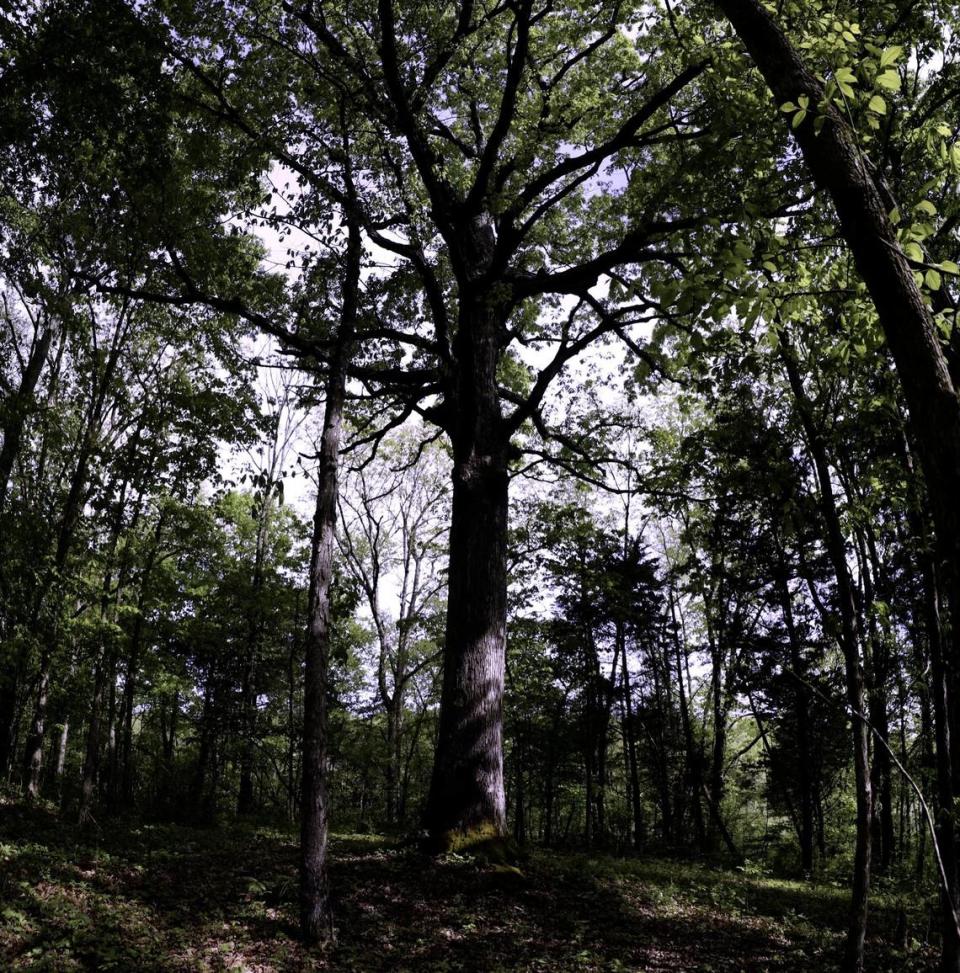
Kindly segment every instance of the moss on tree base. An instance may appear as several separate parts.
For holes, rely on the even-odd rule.
[[[475,859],[479,865],[514,866],[525,860],[526,856],[512,838],[503,834],[492,822],[484,822],[466,829],[450,829],[428,837],[426,845],[428,851],[434,854],[451,854],[466,855]]]

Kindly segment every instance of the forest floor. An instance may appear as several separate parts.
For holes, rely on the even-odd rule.
[[[336,894],[338,945],[322,950],[306,950],[296,939],[296,842],[291,833],[246,826],[210,829],[114,822],[81,833],[50,810],[0,798],[0,969],[128,971],[142,973],[219,970],[266,971],[544,971],[699,971],[703,972],[836,970],[848,892],[835,886],[806,884],[670,861],[534,852],[519,873],[452,856],[436,861],[377,836],[338,836],[333,839],[331,875]],[[872,906],[867,968],[873,972],[933,970],[936,951],[920,942],[930,911],[907,904],[909,946],[898,951],[891,941],[897,922],[897,902],[880,896]]]

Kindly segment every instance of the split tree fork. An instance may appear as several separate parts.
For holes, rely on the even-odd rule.
[[[858,270],[871,295],[903,389],[932,510],[939,556],[953,611],[952,644],[944,649],[955,661],[960,655],[960,486],[960,401],[939,340],[936,324],[918,286],[889,216],[896,204],[876,173],[870,168],[848,123],[832,105],[821,109],[827,118],[818,134],[814,127],[814,110],[793,132],[816,183],[829,193]],[[824,102],[824,87],[804,63],[775,18],[759,0],[715,0],[730,21],[779,104],[805,95],[813,107]],[[952,807],[940,808],[940,849],[947,871],[950,898],[960,902]],[[944,896],[943,969],[952,973],[960,972],[960,942],[948,896]],[[847,955],[848,969],[858,970],[863,968],[862,939],[858,945],[851,931]],[[938,731],[938,746],[945,735]]]

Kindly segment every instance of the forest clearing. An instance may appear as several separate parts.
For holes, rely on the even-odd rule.
[[[960,2],[935,0],[0,0],[0,968],[67,970],[795,970],[960,972]]]

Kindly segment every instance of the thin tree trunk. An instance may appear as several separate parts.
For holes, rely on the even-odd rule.
[[[387,824],[392,827],[397,824],[399,814],[398,805],[402,754],[401,750],[400,727],[402,708],[401,689],[395,684],[393,695],[389,698],[386,708],[387,726],[386,813]]]
[[[101,648],[96,659],[94,675],[94,685],[82,778],[79,820],[81,824],[86,824],[92,820],[100,767],[100,723],[106,679],[106,669]]]
[[[929,648],[932,678],[930,692],[933,702],[938,808],[936,837],[947,878],[948,889],[940,894],[944,942],[941,967],[944,973],[954,973],[960,966],[960,943],[957,936],[954,906],[960,902],[960,863],[958,859],[956,826],[953,811],[955,789],[954,782],[955,768],[952,761],[952,747],[947,677],[940,614],[939,595],[934,560],[928,553],[921,553],[921,563],[923,578],[925,626]],[[921,841],[926,832],[922,828]]]
[[[897,237],[889,215],[897,205],[858,146],[856,135],[839,112],[831,107],[826,110],[827,120],[818,130],[814,126],[814,111],[794,132],[813,177],[831,194],[844,236],[875,305],[906,398],[933,511],[939,551],[945,562],[946,584],[954,600],[952,624],[953,656],[960,644],[960,546],[960,400],[950,374],[936,326]],[[805,95],[814,107],[823,103],[823,85],[806,66],[771,13],[760,0],[716,0],[728,16],[779,104]],[[960,969],[960,943],[945,916],[943,970],[954,973]],[[854,970],[862,967],[862,953],[855,958]]]
[[[328,829],[326,705],[331,617],[330,595],[332,582],[338,490],[339,457],[346,388],[346,369],[352,344],[358,306],[362,243],[359,227],[348,217],[347,264],[343,281],[341,322],[327,382],[323,429],[319,453],[318,489],[312,541],[305,658],[304,729],[301,818],[300,911],[302,935],[307,942],[330,941],[335,937],[327,867]]]
[[[691,795],[691,804],[698,850],[702,853],[706,850],[706,829],[703,817],[701,801],[702,779],[702,761],[694,740],[692,723],[690,716],[687,692],[685,688],[680,635],[677,629],[676,608],[672,590],[670,596],[670,605],[673,624],[673,634],[679,693],[680,712],[686,752],[685,771]]]
[[[69,717],[66,717],[63,722],[58,740],[58,746],[57,755],[55,763],[55,777],[58,795],[61,789],[65,766],[69,739],[69,732],[70,724]]]
[[[32,720],[26,741],[24,760],[24,772],[27,798],[36,799],[40,794],[45,718],[48,699],[52,653],[50,643],[46,642],[42,651]]]
[[[133,713],[137,672],[139,668],[140,643],[143,625],[143,595],[141,590],[140,604],[131,639],[124,682],[124,694],[123,709],[124,715],[122,741],[122,770],[121,793],[122,803],[127,806],[132,805],[134,784],[133,767]]]
[[[18,454],[27,417],[33,403],[34,393],[53,339],[59,329],[55,321],[49,320],[31,349],[18,390],[10,396],[5,404],[5,417],[3,445],[0,449],[0,513],[4,509],[10,480],[15,460]]]
[[[108,712],[106,757],[107,777],[105,793],[108,807],[112,810],[116,807],[119,789],[118,784],[118,769],[117,730],[118,718],[116,684],[117,664],[116,653],[112,650],[109,657],[108,674],[109,685],[107,711]]]
[[[814,128],[815,111],[793,131],[805,159],[818,184],[828,190],[837,211],[841,229],[875,305],[907,401],[934,516],[938,543],[948,562],[951,576],[957,576],[960,564],[960,401],[946,362],[936,325],[901,247],[889,215],[897,204],[858,146],[856,136],[840,113],[831,107],[826,110],[827,122],[818,130]],[[770,88],[777,104],[806,95],[813,107],[823,103],[823,85],[806,66],[771,13],[760,0],[717,0],[718,5],[727,15]]]
[[[801,869],[808,878],[812,874],[814,866],[814,793],[811,777],[811,750],[809,738],[810,719],[809,706],[809,689],[805,682],[806,671],[793,612],[792,599],[787,582],[786,563],[781,551],[777,575],[775,579],[789,641],[791,665],[797,676],[794,686],[794,705],[799,763],[797,769],[800,804],[799,840],[801,853]]]
[[[869,754],[869,732],[862,715],[865,711],[864,679],[859,652],[860,637],[854,590],[846,558],[846,546],[835,498],[825,444],[815,421],[798,369],[788,335],[783,333],[780,350],[819,483],[818,501],[826,530],[826,543],[837,584],[840,620],[839,640],[845,663],[846,689],[853,738],[856,800],[856,841],[850,921],[845,947],[845,965],[851,971],[863,970],[871,859],[871,830],[873,807]]]
[[[622,657],[623,734],[628,756],[629,788],[632,816],[632,845],[635,851],[641,849],[645,842],[645,828],[639,778],[639,773],[634,726],[633,704],[624,627],[622,622],[617,625],[617,636]],[[670,828],[668,821],[670,811],[668,795],[663,810],[665,836],[669,836]]]

